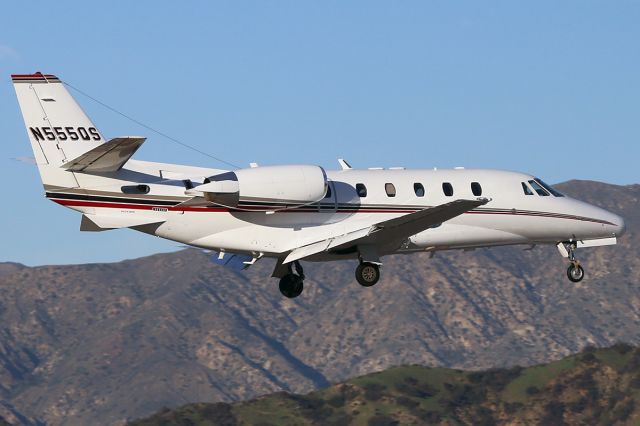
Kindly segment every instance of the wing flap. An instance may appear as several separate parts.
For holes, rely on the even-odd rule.
[[[327,251],[350,242],[367,236],[371,230],[370,225],[365,228],[359,229],[346,234],[341,235],[316,242],[293,250],[285,259],[283,263],[287,263],[304,258],[311,255]]]
[[[77,172],[114,172],[120,170],[123,166],[133,155],[145,141],[146,137],[119,137],[110,140],[103,144],[99,145],[93,149],[66,163],[62,167],[70,171]]]

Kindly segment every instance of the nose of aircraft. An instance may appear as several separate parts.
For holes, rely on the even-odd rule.
[[[608,227],[609,231],[617,237],[619,237],[623,235],[625,231],[625,224],[624,219],[620,216],[609,211],[603,210],[606,213],[602,219],[609,223]]]
[[[617,237],[619,237],[623,235],[625,231],[625,224],[624,219],[620,216],[616,214],[599,207],[591,205],[587,208],[589,208],[593,217],[600,219],[603,223],[603,229],[604,233],[600,235],[602,238],[614,235]]]
[[[610,222],[614,223],[614,232],[617,237],[619,237],[623,235],[625,231],[625,223],[623,218],[622,217],[615,214],[611,214],[612,218],[611,218]]]

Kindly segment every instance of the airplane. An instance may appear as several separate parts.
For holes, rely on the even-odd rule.
[[[512,245],[555,245],[562,256],[568,260],[567,277],[571,282],[580,282],[586,273],[575,255],[577,249],[615,244],[626,228],[621,217],[598,207],[568,197],[533,175],[511,171],[463,168],[411,170],[400,168],[355,170],[345,160],[339,159],[340,169],[331,171],[316,165],[300,165],[252,166],[234,170],[207,168],[137,160],[131,158],[147,138],[139,136],[124,136],[106,140],[68,91],[64,82],[54,75],[38,73],[32,74],[13,74],[12,79],[47,199],[81,213],[80,231],[99,231],[128,228],[212,252],[211,261],[237,270],[245,269],[264,257],[277,259],[272,276],[279,279],[279,290],[285,297],[294,298],[302,294],[305,275],[300,261],[325,261],[357,259],[356,281],[367,288],[379,282],[381,258],[386,255]]]

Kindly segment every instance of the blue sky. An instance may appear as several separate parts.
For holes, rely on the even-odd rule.
[[[36,168],[12,159],[31,155],[9,74],[41,71],[54,74],[104,102],[157,129],[216,156],[242,166],[254,161],[264,164],[312,163],[335,169],[337,157],[344,157],[355,167],[398,166],[420,168],[464,166],[511,169],[535,173],[551,183],[577,178],[623,184],[640,183],[637,161],[640,156],[640,1],[447,2],[443,1],[318,1],[132,2],[7,2],[0,17],[0,117],[0,175],[7,195],[0,217],[3,238],[0,261],[18,261],[29,265],[113,261],[178,248],[177,244],[125,230],[96,233],[79,233],[79,215],[44,200]],[[213,160],[175,145],[81,96],[77,98],[106,137],[140,134],[150,137],[136,158],[219,167]]]

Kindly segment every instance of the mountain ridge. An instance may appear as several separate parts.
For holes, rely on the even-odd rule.
[[[77,425],[99,417],[105,424],[120,424],[126,420],[190,402],[242,400],[282,390],[301,394],[333,382],[403,364],[472,369],[528,365],[557,359],[590,345],[605,346],[621,341],[640,344],[639,246],[638,242],[640,185],[620,186],[574,180],[558,187],[566,193],[623,215],[628,229],[617,246],[577,251],[586,271],[586,279],[577,285],[566,282],[565,263],[554,247],[537,247],[530,251],[515,247],[437,253],[432,259],[426,254],[386,257],[381,282],[369,289],[358,286],[352,273],[356,262],[305,263],[305,292],[296,301],[282,298],[270,276],[273,262],[265,258],[241,274],[213,265],[202,252],[189,250],[106,264],[25,267],[17,264],[0,264],[0,397],[5,405],[34,424]],[[10,418],[0,405],[0,417]]]

